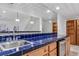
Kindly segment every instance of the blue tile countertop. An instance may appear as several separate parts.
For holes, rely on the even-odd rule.
[[[20,56],[23,55],[25,53],[29,52],[29,51],[32,51],[32,50],[42,47],[42,46],[47,45],[48,43],[55,42],[55,41],[58,41],[66,37],[66,36],[63,36],[61,35],[58,38],[57,33],[28,34],[28,35],[27,34],[17,35],[14,37],[17,38],[17,40],[22,40],[23,39],[23,40],[27,40],[31,42],[31,44],[28,44],[28,45],[24,45],[20,47],[18,49],[17,48],[12,48],[12,49],[4,50],[4,51],[0,51],[0,56]],[[0,42],[6,42],[6,39],[7,37],[9,37],[9,36],[6,36],[6,38],[4,40],[1,40],[3,37],[0,37],[0,39],[1,41]],[[10,38],[12,38],[13,41],[13,36],[12,35],[10,35]],[[4,36],[5,37],[5,36]]]

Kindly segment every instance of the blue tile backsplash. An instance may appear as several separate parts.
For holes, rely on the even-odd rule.
[[[13,36],[13,35],[0,36],[0,42],[12,41],[13,39],[18,40],[22,39],[21,40],[23,39],[26,40],[31,40],[29,41],[36,40],[34,41],[46,38],[51,38],[49,37],[57,36],[57,34],[53,33],[43,33],[41,34],[22,34]],[[52,36],[52,34],[53,34],[53,35]]]

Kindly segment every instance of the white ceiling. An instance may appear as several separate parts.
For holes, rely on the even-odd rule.
[[[47,4],[43,4],[49,7],[50,9],[55,11],[55,12],[60,14],[67,18],[79,18],[79,3],[51,3]],[[60,6],[60,10],[56,10],[57,5],[59,8]]]
[[[45,12],[49,9],[46,7],[45,6],[45,5],[40,4],[36,3],[38,4],[28,3],[13,3],[15,4],[11,3],[12,4],[8,3],[0,3],[0,20],[12,20],[17,18],[17,11],[19,15],[18,18],[21,18],[23,20],[22,18],[26,18],[28,16],[40,17],[46,19],[55,19],[56,18],[56,14],[52,12],[54,11],[52,11],[49,13]],[[5,13],[1,12],[4,10],[7,12]]]
[[[58,13],[62,15],[67,18],[74,18],[79,17],[79,3],[36,3],[38,4],[34,3],[36,4],[32,3],[16,3],[12,4],[8,3],[0,3],[0,20],[12,20],[17,18],[17,11],[19,15],[18,17],[22,19],[25,18],[27,18],[27,16],[42,17],[40,18],[49,19],[47,20],[51,19],[55,19],[56,17],[56,13]],[[60,10],[56,10],[57,5],[58,6],[60,7]],[[48,10],[52,11],[49,13],[45,12]],[[5,12],[7,13],[2,13],[3,10],[7,11]]]

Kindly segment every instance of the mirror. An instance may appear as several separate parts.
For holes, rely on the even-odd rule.
[[[11,33],[14,31],[17,33],[30,33],[28,32],[33,33],[37,33],[35,32],[40,33],[48,33],[55,32],[53,31],[54,29],[53,30],[54,25],[53,27],[53,22],[58,22],[56,20],[57,18],[56,13],[54,11],[50,10],[49,5],[46,3],[47,4],[43,3],[45,4],[41,3],[1,3],[0,6],[0,32],[3,33],[8,33],[6,32]]]

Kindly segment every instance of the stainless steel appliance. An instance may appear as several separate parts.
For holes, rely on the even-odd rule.
[[[65,56],[66,54],[66,40],[64,39],[60,41],[59,40],[57,45],[59,46],[57,47],[58,49],[58,56]]]

